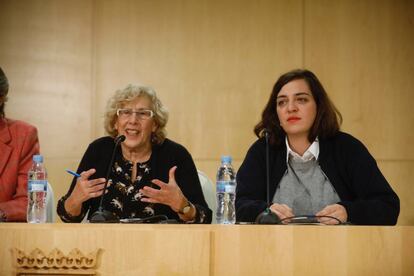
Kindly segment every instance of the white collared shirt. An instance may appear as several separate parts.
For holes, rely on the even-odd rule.
[[[287,135],[285,139],[287,150],[286,162],[288,162],[289,158],[291,155],[293,159],[298,162],[306,162],[312,160],[313,158],[318,159],[319,151],[319,142],[317,137],[315,140],[309,147],[302,156],[295,152],[290,148]]]

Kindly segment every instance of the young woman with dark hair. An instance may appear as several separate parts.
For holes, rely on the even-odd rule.
[[[340,221],[368,225],[396,225],[399,213],[399,199],[380,171],[375,160],[361,142],[350,135],[340,131],[341,115],[331,101],[319,80],[311,71],[298,69],[289,72],[281,76],[276,83],[269,100],[262,114],[262,120],[255,126],[254,131],[259,138],[250,148],[237,174],[236,213],[238,221],[251,222],[268,207],[281,219],[297,216],[318,216],[320,222],[326,224],[335,224]],[[269,133],[270,147],[270,178],[269,196],[272,200],[271,206],[267,206],[266,169],[266,148],[264,134],[265,130]]]

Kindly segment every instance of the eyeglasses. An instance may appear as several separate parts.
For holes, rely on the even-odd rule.
[[[144,110],[146,109],[139,110],[135,110],[127,108],[128,109],[117,109],[117,111],[116,113],[118,117],[123,118],[129,118],[135,113],[138,119],[141,120],[146,120],[153,117],[154,116],[154,112],[151,110]]]

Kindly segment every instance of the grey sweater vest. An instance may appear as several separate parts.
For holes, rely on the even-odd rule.
[[[329,180],[322,171],[317,160],[313,159],[306,162],[298,162],[289,157],[289,163],[288,168],[281,180],[275,193],[273,199],[273,203],[285,204],[291,208],[295,216],[304,215],[314,215],[328,205],[338,203],[340,199]]]

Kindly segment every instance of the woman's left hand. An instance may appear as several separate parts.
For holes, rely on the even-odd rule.
[[[332,204],[334,205],[329,205],[317,213],[316,212],[316,216],[329,216],[334,217],[341,221],[343,223],[347,221],[347,212],[344,206],[343,206],[339,204]],[[330,225],[334,224],[338,224],[338,221],[334,219],[326,218],[320,218],[319,221],[320,222],[324,224],[328,224]]]
[[[169,171],[169,179],[168,184],[162,181],[157,179],[152,180],[152,184],[153,183],[161,188],[160,189],[156,189],[146,186],[142,189],[139,190],[145,197],[142,198],[141,201],[151,203],[159,203],[164,204],[169,206],[176,212],[178,212],[183,204],[186,200],[184,196],[175,179],[175,172],[178,166],[173,166]]]

